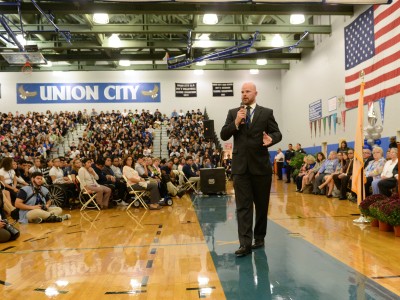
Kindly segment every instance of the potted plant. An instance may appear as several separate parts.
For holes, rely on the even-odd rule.
[[[292,175],[293,179],[295,179],[299,173],[300,169],[304,162],[304,158],[306,155],[302,153],[296,153],[294,157],[291,160],[289,164],[292,168]]]
[[[400,237],[400,200],[399,198],[391,200],[387,205],[385,205],[382,209],[382,213],[386,214],[386,219],[388,223],[389,224],[394,227],[395,232],[395,236]]]
[[[379,201],[370,206],[374,214],[379,221],[379,230],[382,231],[391,231],[394,229],[393,228],[389,223],[390,207],[393,200],[390,199]]]
[[[388,199],[385,195],[379,194],[375,194],[377,195],[372,195],[367,197],[360,203],[359,208],[362,214],[367,217],[371,218],[371,226],[376,227],[378,227],[378,223],[376,215],[372,215],[375,214],[376,210],[371,213],[370,208],[371,205],[379,201],[387,200]]]

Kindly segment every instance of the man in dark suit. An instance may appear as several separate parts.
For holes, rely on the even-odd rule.
[[[238,257],[244,256],[251,253],[251,249],[259,248],[264,246],[264,240],[267,229],[267,218],[272,177],[272,169],[269,158],[268,147],[277,143],[283,138],[273,115],[273,111],[269,109],[256,104],[257,89],[254,83],[248,82],[243,84],[241,92],[242,103],[241,107],[229,110],[225,124],[222,129],[220,135],[223,141],[230,139],[233,135],[234,141],[232,164],[232,171],[237,211],[238,231],[240,247],[235,253]],[[254,232],[254,243],[252,246],[253,236],[253,203],[255,206],[256,214]]]

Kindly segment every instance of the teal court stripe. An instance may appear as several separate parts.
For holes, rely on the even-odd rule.
[[[237,226],[235,208],[228,195],[224,198],[211,196],[195,200],[196,213],[226,297],[229,300],[242,299],[249,300],[272,299],[328,300],[355,299],[381,300],[400,298],[377,282],[356,271],[350,267],[324,252],[304,239],[298,234],[289,231],[273,221],[268,220],[268,232],[265,248],[253,250],[251,254],[237,259],[234,252],[239,246],[237,240]],[[210,211],[210,207],[216,209]],[[378,279],[384,279],[383,275]]]

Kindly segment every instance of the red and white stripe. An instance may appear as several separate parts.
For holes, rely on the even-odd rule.
[[[374,5],[374,22],[375,44],[375,56],[351,69],[346,71],[345,76],[345,88],[346,108],[352,108],[356,107],[360,89],[360,84],[361,80],[359,76],[363,69],[365,73],[365,85],[364,104],[372,101],[376,101],[384,97],[400,92],[400,31],[397,29],[400,25],[400,0],[394,0],[391,5]]]

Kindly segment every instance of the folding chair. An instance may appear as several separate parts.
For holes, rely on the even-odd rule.
[[[186,189],[184,190],[189,191],[191,189],[196,193],[198,192],[196,187],[197,183],[198,182],[189,181],[189,180],[185,175],[183,171],[180,171],[180,176],[182,176],[184,180],[184,182],[182,188],[182,189]]]
[[[100,209],[95,200],[96,192],[90,192],[83,186],[84,187],[81,186],[79,197],[80,202],[81,200],[82,206],[80,210],[81,211],[82,211],[87,208],[92,208],[96,207],[99,211]],[[80,179],[79,176],[76,176],[76,180],[80,183]],[[93,206],[95,207],[87,207],[91,204],[95,205]]]
[[[133,205],[137,206],[135,205],[137,204],[133,204],[139,202],[145,209],[149,209],[148,205],[146,203],[143,198],[143,195],[148,191],[144,190],[134,190],[132,186],[128,184],[128,181],[125,175],[123,175],[123,178],[127,184],[128,188],[128,192],[129,194],[134,196],[134,198],[132,202],[128,205],[126,210],[130,210],[128,209]]]

